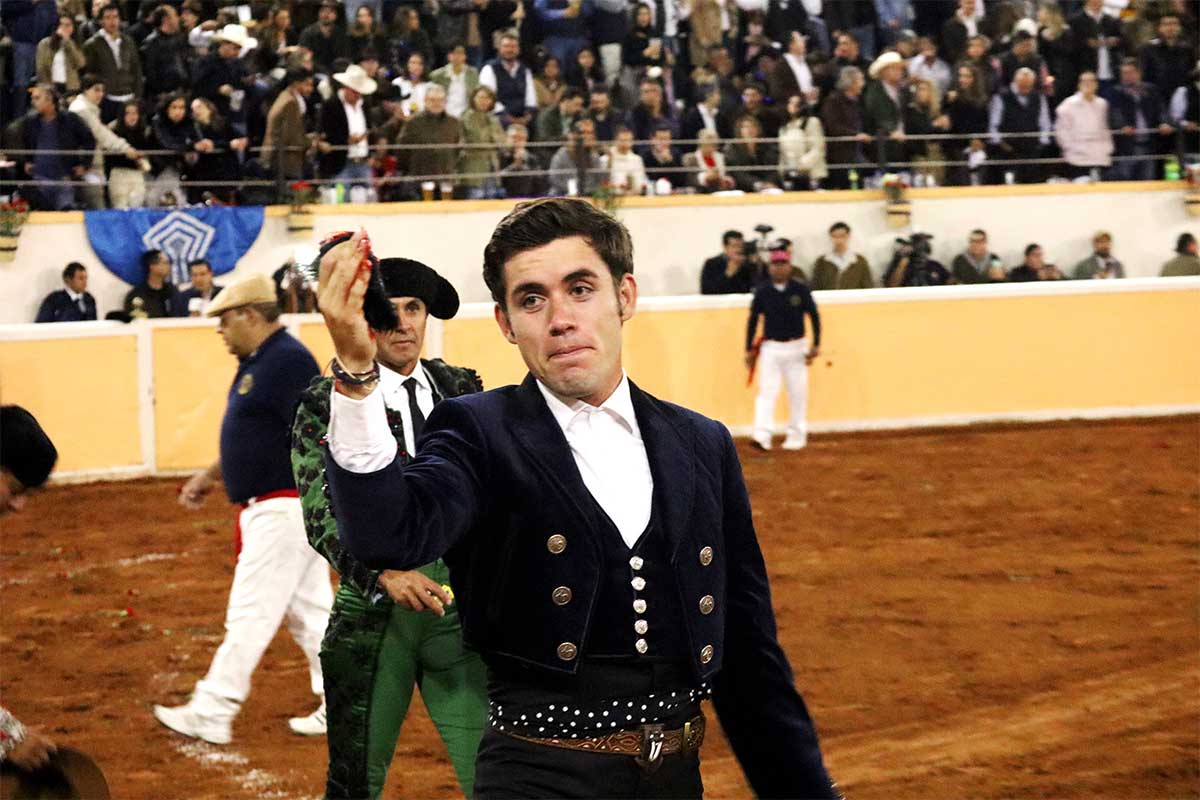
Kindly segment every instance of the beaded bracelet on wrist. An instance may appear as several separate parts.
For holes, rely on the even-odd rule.
[[[378,362],[374,362],[369,370],[357,373],[348,371],[336,357],[330,362],[330,369],[335,380],[343,385],[359,387],[372,384],[380,380],[380,370]]]

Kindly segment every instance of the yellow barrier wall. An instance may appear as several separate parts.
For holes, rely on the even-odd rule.
[[[155,398],[156,461],[159,470],[190,469],[212,463],[217,458],[219,429],[229,388],[237,367],[237,360],[226,349],[214,325],[209,326],[165,327],[153,329],[153,363]]]

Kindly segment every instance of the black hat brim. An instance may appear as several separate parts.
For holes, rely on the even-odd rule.
[[[430,315],[443,320],[454,318],[460,306],[460,299],[452,284],[427,265],[411,259],[401,258],[384,258],[379,261],[379,270],[388,298],[415,297],[423,300]]]

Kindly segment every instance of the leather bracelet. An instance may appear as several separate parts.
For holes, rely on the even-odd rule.
[[[335,381],[344,385],[360,387],[375,383],[380,380],[380,369],[377,361],[372,363],[372,367],[365,372],[355,373],[348,371],[335,356],[330,363],[330,368]]]

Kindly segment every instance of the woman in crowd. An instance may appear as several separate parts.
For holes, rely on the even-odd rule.
[[[593,49],[589,47],[584,47],[577,53],[575,63],[566,71],[565,78],[566,84],[577,88],[588,96],[594,88],[605,88],[605,75]]]
[[[377,23],[374,10],[370,5],[360,5],[355,13],[355,21],[349,32],[351,60],[355,62],[360,61],[364,52],[369,51],[379,54],[386,53],[388,49],[388,41]]]
[[[194,98],[190,106],[195,130],[192,148],[195,155],[194,161],[188,171],[188,179],[210,185],[188,186],[189,201],[193,203],[201,202],[210,195],[223,203],[235,203],[236,193],[234,186],[238,181],[240,170],[238,154],[244,152],[248,143],[247,139],[236,136],[228,123],[218,112],[214,104],[208,98]]]
[[[638,95],[638,82],[650,70],[655,69],[664,70],[668,67],[667,56],[662,39],[657,33],[652,24],[652,13],[649,6],[640,2],[634,9],[633,24],[622,45],[622,67],[619,83],[622,103],[627,104]]]
[[[60,13],[56,30],[37,44],[35,58],[37,83],[52,84],[64,98],[80,92],[80,73],[86,63],[86,58],[73,38],[75,33],[75,23],[71,16]]]
[[[914,163],[908,169],[915,173],[919,172],[939,184],[944,183],[945,171],[940,162],[944,159],[941,143],[937,140],[920,139],[916,137],[946,133],[951,125],[950,117],[942,112],[936,88],[931,80],[922,78],[912,82],[909,102],[903,110],[904,130],[908,137],[906,152],[907,161]],[[932,161],[939,166],[925,165]]]
[[[820,181],[827,177],[824,134],[821,121],[801,94],[788,97],[786,109],[788,120],[779,130],[780,172],[784,187],[789,190],[805,190],[818,188]]]
[[[457,172],[464,176],[458,183],[466,188],[468,199],[490,199],[500,196],[500,187],[495,174],[499,169],[499,154],[501,147],[505,145],[505,134],[494,112],[496,97],[492,89],[486,86],[478,86],[471,95],[470,107],[461,117],[464,145],[458,161]],[[491,173],[486,177],[478,177],[479,173]]]
[[[756,192],[768,189],[778,188],[778,166],[779,157],[773,145],[755,140],[759,139],[762,135],[761,123],[754,117],[746,115],[738,120],[736,125],[737,137],[740,141],[735,141],[726,146],[725,161],[738,188],[748,192]]]
[[[403,107],[407,116],[410,118],[425,110],[425,96],[428,90],[433,84],[427,79],[426,60],[419,52],[411,52],[405,64],[405,73],[391,82],[401,91]]]
[[[147,206],[152,207],[163,205],[182,205],[187,202],[181,184],[197,154],[192,150],[196,140],[196,130],[190,117],[187,95],[181,92],[165,95],[152,121],[152,131],[155,142],[152,149],[170,152],[151,157],[154,178],[147,191]]]
[[[556,57],[547,55],[543,61],[541,71],[533,80],[539,110],[551,107],[558,103],[566,89],[566,85],[562,78],[561,65]]]
[[[699,143],[697,150],[684,156],[683,166],[695,170],[691,175],[691,182],[703,192],[707,193],[737,188],[735,181],[727,172],[725,158],[717,148],[719,137],[715,132],[702,128],[697,137]]]
[[[1057,2],[1042,2],[1038,7],[1037,13],[1038,33],[1037,38],[1038,48],[1052,77],[1052,94],[1048,96],[1051,106],[1055,107],[1064,99],[1072,94],[1077,82],[1077,76],[1075,66],[1075,55],[1076,47],[1071,29],[1066,23],[1061,9]]]
[[[258,71],[264,73],[284,64],[288,56],[297,49],[298,35],[292,24],[291,11],[287,6],[280,5],[272,8],[269,17],[269,23],[257,31],[258,48],[255,55]]]
[[[988,128],[988,97],[975,67],[964,64],[957,68],[956,83],[946,95],[944,108],[950,124],[947,132],[956,135],[953,139],[944,140],[943,149],[948,162],[964,162],[970,159],[981,159],[985,152],[985,138]],[[969,164],[954,164],[946,169],[946,182],[950,185],[969,185],[972,172]]]
[[[405,65],[412,53],[419,53],[424,57],[426,65],[433,60],[434,50],[431,37],[421,26],[421,19],[417,9],[409,5],[401,5],[394,15],[388,45],[381,52],[389,55],[389,65]]]
[[[144,156],[135,160],[122,153],[107,153],[104,162],[110,205],[115,209],[143,207],[146,197],[146,184],[145,177],[150,167],[150,161]],[[133,100],[124,104],[122,115],[109,125],[114,134],[127,142],[133,149],[143,152],[154,149],[156,143],[142,115],[140,102]]]

